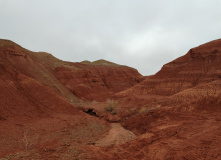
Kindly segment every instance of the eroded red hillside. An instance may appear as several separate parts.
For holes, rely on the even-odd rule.
[[[14,158],[9,155],[18,155],[17,152],[27,159],[30,155],[32,158],[36,156],[41,159],[56,158],[49,154],[48,158],[47,153],[56,148],[58,152],[61,152],[71,144],[78,146],[96,142],[100,136],[104,134],[110,126],[104,121],[94,118],[75,107],[68,102],[76,103],[81,101],[62,85],[53,74],[53,67],[66,64],[61,61],[56,59],[50,55],[43,53],[38,53],[41,55],[35,55],[36,53],[31,52],[17,45],[10,41],[4,40],[0,40],[0,46],[0,120],[0,157],[6,156],[6,159],[16,159],[21,157]],[[46,153],[46,158],[44,158],[38,153]],[[40,60],[44,58],[44,62]]]
[[[138,71],[132,68],[111,63],[104,60],[99,60],[101,61],[96,61],[92,63],[71,63],[72,68],[63,66],[55,68],[54,72],[59,81],[60,81],[75,95],[80,98],[84,100],[97,101],[106,101],[106,99],[110,97],[114,94],[129,88],[142,81],[143,77],[139,73]]]
[[[93,62],[85,61],[81,63],[75,63],[65,62],[58,59],[54,57],[50,54],[43,52],[32,52],[8,40],[0,40],[0,61],[7,66],[16,70],[19,72],[31,77],[54,90],[58,94],[63,97],[70,102],[73,103],[79,102],[79,98],[83,100],[96,101],[105,101],[109,97],[116,93],[127,89],[140,82],[144,79],[142,75],[136,70],[132,68],[125,66],[118,65],[104,60],[100,60]]]
[[[41,53],[32,52],[23,48],[20,46],[10,41],[6,40],[0,40],[0,62],[5,66],[17,72],[25,75],[34,79],[40,83],[47,86],[52,89],[55,93],[63,97],[70,102],[79,102],[79,99],[75,96],[59,82],[52,72],[52,66],[51,66],[46,63],[49,57],[51,62],[55,65],[63,65],[62,61],[59,60],[54,57],[53,56],[46,53]],[[38,57],[42,57],[42,60],[38,58]]]
[[[138,96],[150,97],[151,95],[157,98],[164,99],[170,96],[174,95],[174,99],[181,101],[185,96],[185,102],[188,98],[189,101],[194,100],[202,96],[215,95],[220,94],[221,68],[221,39],[220,39],[205,44],[189,50],[187,54],[169,63],[164,65],[161,70],[154,75],[149,77],[142,82],[129,89],[122,92],[116,94],[116,97]]]
[[[55,160],[86,159],[98,160],[103,159],[157,159],[161,160],[170,159],[206,159],[210,160],[221,159],[221,122],[220,116],[221,106],[221,40],[219,39],[192,49],[185,55],[167,64],[155,75],[144,78],[134,69],[102,60],[92,62],[86,61],[79,63],[64,62],[47,53],[41,52],[31,52],[10,41],[0,40],[0,140],[0,157],[7,159],[51,159]],[[115,98],[106,102],[95,102],[104,101],[108,98]]]
[[[82,104],[82,102],[79,98],[86,100],[103,100],[117,92],[130,87],[138,82],[142,76],[134,69],[124,66],[116,65],[109,62],[100,61],[96,64],[70,63],[59,60],[47,53],[41,52],[32,52],[8,40],[0,40],[0,87],[1,91],[0,96],[0,157],[20,152],[21,154],[28,153],[33,157],[34,155],[38,157],[41,152],[47,157],[46,150],[54,150],[51,148],[57,148],[62,153],[68,146],[73,145],[80,150],[81,146],[94,143],[98,141],[100,136],[107,132],[109,128],[109,124],[105,121],[85,113],[80,108],[75,105]],[[79,89],[78,86],[86,86],[86,89]],[[116,77],[110,77],[111,73]],[[34,153],[30,150],[38,150]]]

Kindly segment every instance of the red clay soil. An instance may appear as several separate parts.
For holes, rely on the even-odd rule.
[[[123,66],[108,62],[104,60],[99,60],[101,61],[97,61],[89,63],[69,63],[73,68],[63,66],[61,67],[57,67],[54,71],[55,75],[62,84],[67,88],[75,95],[80,98],[84,100],[95,101],[105,101],[114,94],[129,88],[140,82],[144,79],[142,75],[136,70],[127,66]]]
[[[0,40],[0,61],[8,67],[35,79],[36,80],[52,89],[58,94],[63,97],[70,102],[73,103],[79,102],[79,98],[83,100],[90,101],[105,101],[114,94],[120,91],[127,89],[140,82],[145,78],[135,69],[125,66],[119,65],[103,60],[92,62],[73,63],[67,62],[62,61],[54,57],[50,54],[43,52],[32,52],[26,49],[25,49],[11,41],[7,40]]]
[[[216,80],[219,80],[221,77],[221,68],[220,70],[221,64],[221,39],[213,41],[195,48],[191,49],[187,54],[169,63],[164,65],[160,71],[154,75],[149,77],[141,83],[120,94],[124,94],[129,93],[146,95],[149,94],[153,95],[170,96],[175,94],[186,89],[191,88],[199,84],[206,83]]]
[[[114,65],[112,69],[110,65],[102,67],[103,64],[93,65],[94,64],[85,64],[64,62],[57,59],[49,54],[41,52],[37,53],[29,51],[10,41],[6,40],[0,40],[0,87],[1,91],[0,98],[0,147],[0,157],[6,156],[6,159],[16,159],[16,155],[29,157],[41,155],[41,150],[53,147],[61,150],[73,144],[77,146],[88,144],[92,144],[99,140],[99,137],[105,133],[111,127],[108,123],[85,113],[76,106],[69,103],[81,105],[83,102],[76,97],[67,87],[56,78],[55,72],[63,67],[76,70],[75,75],[80,75],[74,79],[70,79],[70,81],[77,81],[76,85],[88,85],[90,89],[91,84],[84,80],[79,73],[79,69],[86,76],[89,71],[91,67],[93,72],[98,72],[94,78],[102,81],[98,83],[102,86],[106,81],[106,85],[100,90],[101,94],[110,95],[116,92],[129,87],[137,83],[142,76],[134,69],[124,66]],[[109,80],[111,76],[105,77],[107,75],[100,75],[99,69],[103,73],[109,71],[117,76],[120,73],[125,74],[125,78],[122,80],[115,76],[116,83]],[[113,84],[114,88],[105,89]],[[88,94],[85,94],[85,97],[79,97],[86,99]],[[129,83],[124,85],[124,81]]]
[[[200,46],[196,47],[192,49],[185,55],[167,64],[165,64],[159,72],[152,76],[147,77],[144,81],[124,91],[117,93],[114,97],[120,101],[124,100],[126,104],[130,99],[134,99],[137,97],[139,101],[143,101],[142,105],[145,106],[145,102],[149,103],[163,101],[164,98],[168,101],[172,101],[171,104],[174,105],[174,103],[185,103],[188,101],[190,102],[202,99],[209,96],[220,96],[221,92],[221,39],[219,39]],[[134,101],[130,102],[133,103]]]
[[[52,67],[58,65],[63,65],[62,61],[58,60],[52,56],[46,53],[41,53],[32,52],[23,48],[20,46],[10,41],[6,40],[0,40],[0,63],[6,67],[16,71],[17,72],[21,74],[23,74],[34,79],[40,83],[47,86],[53,90],[56,94],[58,94],[63,97],[70,102],[79,102],[79,99],[75,96],[59,82],[53,74],[52,71]],[[51,63],[55,64],[53,66],[48,64],[47,61],[50,58]],[[41,60],[39,56],[43,58]]]
[[[179,159],[198,160],[208,160],[221,159],[221,62],[221,40],[219,39],[192,49],[185,55],[165,65],[156,75],[145,77],[141,76],[136,70],[129,67],[119,65],[103,60],[92,62],[85,61],[80,63],[72,63],[59,60],[47,53],[41,52],[31,52],[8,40],[0,40],[0,159],[4,160],[29,159],[65,160],[76,159],[91,159],[95,160],[110,159],[132,159],[175,160]],[[114,98],[114,101],[100,102],[95,101],[106,101],[107,98]]]
[[[139,159],[146,160],[144,159],[165,160],[165,159],[172,160],[182,159],[195,160],[201,160],[203,159],[208,160],[221,159],[221,132],[220,113],[212,113],[208,112],[202,113],[200,111],[196,112],[187,111],[179,112],[165,110],[161,109],[163,110],[153,111],[148,113],[142,114],[135,116],[124,122],[124,127],[132,131],[137,134],[137,138],[125,144],[99,148],[91,147],[88,149],[97,157],[94,159],[102,159],[106,157],[106,159],[128,159],[132,160],[135,159]]]
[[[1,91],[0,98],[1,99],[0,104],[0,157],[1,157],[23,151],[27,151],[33,149],[41,149],[54,146],[59,147],[65,145],[71,141],[79,141],[79,143],[87,143],[90,141],[97,141],[99,136],[108,129],[108,125],[103,121],[95,119],[79,110],[68,102],[62,97],[54,92],[51,88],[40,83],[36,80],[8,67],[2,63],[0,63],[0,87]],[[67,137],[63,132],[68,133]]]

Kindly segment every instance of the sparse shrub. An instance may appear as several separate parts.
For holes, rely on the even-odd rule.
[[[93,99],[92,104],[94,104],[98,103],[98,102],[94,100]]]
[[[25,151],[26,151],[31,148],[34,147],[37,142],[39,137],[37,136],[39,135],[32,135],[31,136],[30,131],[26,130],[24,132],[23,138],[21,139],[23,142],[25,147]]]
[[[114,115],[117,114],[118,106],[118,102],[113,100],[107,99],[107,103],[104,107],[104,109],[108,112],[109,112]]]
[[[142,107],[140,108],[138,113],[143,113],[147,111],[147,107]]]
[[[30,141],[28,136],[28,132],[26,130],[24,133],[24,138],[23,136],[22,140],[24,143],[25,147],[25,151],[29,150],[28,149],[29,141]]]

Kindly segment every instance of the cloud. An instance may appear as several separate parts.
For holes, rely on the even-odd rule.
[[[144,75],[148,75],[156,73],[164,64],[178,57],[183,55],[191,48],[212,40],[220,38],[221,30],[220,12],[221,1],[217,0],[210,1],[206,0],[196,0],[190,1],[180,0],[176,1],[168,0],[159,0],[155,1],[149,0],[93,0],[65,0],[61,1],[57,0],[49,0],[45,1],[41,0],[36,1],[32,0],[22,0],[18,1],[8,0],[0,0],[0,28],[1,38],[9,39],[33,51],[44,51],[49,52],[61,59],[74,62],[76,61],[104,59],[136,68]]]

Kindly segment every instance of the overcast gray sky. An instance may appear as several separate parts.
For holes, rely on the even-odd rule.
[[[86,60],[94,61],[100,59],[105,59],[116,63],[133,67],[137,69],[141,74],[146,75],[154,74],[165,64],[180,56],[186,54],[189,49],[212,40],[221,38],[221,0],[0,0],[0,38],[9,39],[32,51],[46,51],[63,60],[75,62]]]

